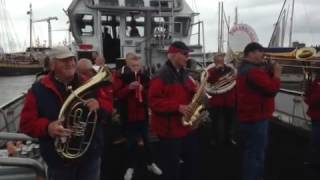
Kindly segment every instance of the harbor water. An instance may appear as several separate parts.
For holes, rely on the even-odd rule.
[[[20,95],[24,92],[28,92],[27,91],[31,86],[35,79],[35,75],[29,75],[27,76],[20,76],[0,77],[0,106],[8,102],[12,99]]]

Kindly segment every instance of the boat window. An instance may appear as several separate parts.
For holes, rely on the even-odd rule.
[[[139,17],[131,16],[127,16],[126,19],[126,36],[131,37],[144,37],[144,33],[145,29],[144,30],[145,24],[145,18],[141,16]]]
[[[158,38],[165,38],[169,37],[169,17],[154,17],[152,21],[152,23],[153,37]]]
[[[144,0],[125,0],[125,4],[126,6],[137,7],[143,7],[144,5]]]
[[[159,7],[159,0],[151,0],[150,2],[150,6],[153,7]],[[162,8],[168,8],[169,6],[169,2],[167,1],[161,1],[160,3],[162,4],[160,4]]]
[[[99,0],[99,4],[103,5],[112,6],[118,6],[119,4],[118,0]]]
[[[187,36],[189,31],[190,27],[191,20],[190,17],[176,17],[175,19],[174,32],[177,34],[182,34],[183,36]]]
[[[104,37],[109,36],[113,39],[119,38],[119,34],[120,18],[119,16],[103,15],[101,17],[102,32],[104,33],[103,36]]]
[[[89,36],[94,35],[94,19],[93,15],[89,14],[77,14],[76,17],[76,21],[79,33],[82,36]]]

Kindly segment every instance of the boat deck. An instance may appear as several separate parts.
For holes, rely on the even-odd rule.
[[[309,179],[304,176],[303,164],[308,147],[308,134],[299,130],[290,128],[285,125],[280,123],[278,121],[270,123],[270,131],[269,144],[267,152],[266,171],[266,180],[304,180]],[[240,158],[240,146],[218,147],[210,145],[210,138],[208,129],[205,127],[200,131],[201,143],[201,174],[198,180],[240,180],[240,171],[241,167]],[[106,167],[105,172],[112,172],[109,178],[104,178],[107,180],[122,180],[124,175],[126,166],[125,151],[125,144],[117,145],[112,147],[109,152],[109,163],[110,167]],[[133,180],[160,180],[161,178],[151,174],[147,171],[143,165],[143,162],[140,162],[140,166],[135,171]],[[157,144],[155,141],[153,144],[155,158],[157,158]]]

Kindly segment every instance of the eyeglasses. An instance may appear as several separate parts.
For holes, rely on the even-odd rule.
[[[181,54],[187,57],[189,56],[189,52],[181,52]]]

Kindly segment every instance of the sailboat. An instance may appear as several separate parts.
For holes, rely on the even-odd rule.
[[[7,13],[5,1],[0,1],[0,9],[2,13],[0,15],[2,20],[0,23],[1,30],[4,30],[1,33],[5,34],[7,38],[1,38],[0,41],[1,48],[0,55],[0,76],[28,75],[35,74],[41,71],[43,67],[43,62],[46,56],[45,52],[49,48],[41,47],[32,47],[31,38],[32,40],[31,34],[32,36],[32,29],[30,28],[30,46],[25,52],[16,52],[20,49],[14,44],[18,44],[18,38],[15,36],[14,29],[12,22],[10,21],[9,14]],[[32,26],[32,7],[30,4],[30,11],[27,12],[30,16],[30,27]]]

